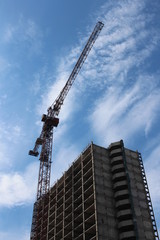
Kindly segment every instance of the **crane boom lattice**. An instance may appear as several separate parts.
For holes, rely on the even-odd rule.
[[[50,113],[58,115],[61,107],[64,101],[64,100],[68,93],[74,81],[80,70],[88,55],[98,36],[100,32],[103,27],[103,23],[102,22],[98,22],[95,27],[91,35],[88,40],[88,41],[81,54],[70,75],[69,78],[64,87],[55,101],[51,106],[52,112]]]

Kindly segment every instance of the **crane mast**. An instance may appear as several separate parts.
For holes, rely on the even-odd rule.
[[[96,25],[87,42],[81,54],[70,75],[65,85],[60,93],[56,99],[51,106],[47,109],[47,114],[43,114],[41,119],[43,123],[42,130],[40,135],[37,139],[35,143],[34,149],[29,151],[29,155],[31,155],[37,157],[39,154],[38,150],[41,145],[41,150],[39,160],[40,160],[39,175],[38,179],[37,196],[37,200],[38,200],[44,195],[48,193],[50,186],[50,175],[51,171],[52,153],[53,132],[54,128],[58,126],[59,120],[57,117],[59,115],[61,107],[69,91],[72,86],[74,81],[87,57],[90,51],[98,36],[104,25],[103,23],[99,21]]]

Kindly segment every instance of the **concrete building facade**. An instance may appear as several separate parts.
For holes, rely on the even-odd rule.
[[[35,235],[34,224],[35,226],[34,215],[38,216],[36,233],[39,240],[102,240],[150,240],[159,239],[154,214],[141,155],[139,152],[130,150],[124,147],[123,140],[110,144],[109,148],[104,148],[91,143],[73,163],[60,179],[56,183],[51,189],[48,195],[38,203],[35,203],[31,236]]]

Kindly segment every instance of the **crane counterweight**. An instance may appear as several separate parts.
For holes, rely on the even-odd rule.
[[[29,155],[37,157],[39,154],[39,153],[32,150],[30,150],[29,153]]]

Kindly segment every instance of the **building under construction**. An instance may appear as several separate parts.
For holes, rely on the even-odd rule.
[[[113,143],[107,148],[101,147],[91,143],[72,164],[69,168],[50,190],[50,191],[35,203],[32,226],[31,238],[36,235],[36,239],[41,240],[120,240],[130,239],[149,240],[159,239],[149,191],[141,155],[139,152],[130,150],[124,147],[122,139],[121,141]],[[37,211],[37,203],[39,207]],[[36,223],[34,217],[36,215]]]

